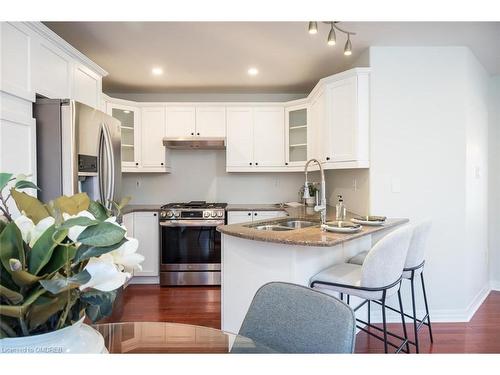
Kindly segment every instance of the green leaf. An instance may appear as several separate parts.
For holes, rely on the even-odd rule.
[[[4,269],[8,271],[11,275],[15,272],[11,270],[9,262],[12,258],[20,260],[24,268],[25,265],[24,263],[25,257],[24,250],[24,246],[21,233],[15,222],[11,222],[6,225],[4,229],[0,235],[0,261],[2,264]]]
[[[2,285],[0,285],[0,297],[6,298],[8,300],[12,303],[14,304],[18,304],[22,302],[23,301],[23,297],[21,294]]]
[[[0,315],[8,316],[10,317],[21,318],[25,316],[26,312],[30,305],[38,299],[42,294],[46,292],[42,287],[32,293],[27,297],[22,305],[18,306],[4,305],[0,305]]]
[[[79,287],[81,285],[86,284],[90,280],[91,276],[89,272],[85,270],[69,278],[65,278],[59,274],[56,274],[52,279],[48,280],[40,280],[39,282],[43,288],[53,294],[58,294],[65,291]]]
[[[14,188],[10,190],[12,196],[20,212],[24,211],[27,217],[28,217],[36,224],[41,220],[49,216],[50,216],[48,211],[44,205],[37,199],[23,192],[18,192]]]
[[[49,318],[64,308],[68,302],[69,297],[66,293],[53,298],[45,298],[39,302],[33,304],[29,310],[27,317],[29,325],[30,330],[34,329],[45,323]]]
[[[117,249],[123,245],[128,240],[124,238],[119,242],[109,246],[103,246],[99,247],[90,245],[80,245],[76,253],[74,261],[75,263],[79,263],[92,257],[97,257]]]
[[[36,276],[42,268],[50,261],[53,251],[64,239],[67,235],[68,231],[67,229],[57,230],[53,224],[38,239],[35,243],[30,253],[28,265],[28,271]]]
[[[12,178],[13,174],[9,173],[0,173],[0,193],[7,184],[10,180]]]
[[[71,215],[75,215],[80,212],[89,208],[90,200],[86,193],[79,193],[70,197],[62,196],[54,200],[54,204],[55,208],[60,210],[63,214],[65,212]]]
[[[20,181],[16,182],[15,187],[15,189],[24,189],[28,188],[33,189],[40,190],[38,186],[33,183],[33,182],[25,180]]]
[[[77,241],[85,245],[95,246],[99,247],[110,246],[115,244],[121,241],[124,237],[125,233],[124,229],[112,223],[108,222],[102,222],[100,224],[88,227],[78,236]]]
[[[107,219],[108,217],[106,209],[103,207],[101,203],[94,201],[90,201],[89,208],[88,206],[88,211],[93,214],[94,217],[98,220],[103,221]]]
[[[50,274],[59,270],[67,263],[72,261],[74,259],[77,249],[75,246],[57,246],[54,250],[52,256],[50,260],[40,272],[40,274],[44,275],[46,274]]]
[[[32,285],[41,279],[41,277],[36,276],[26,271],[22,270],[18,271],[16,271],[11,274],[11,276],[13,280],[18,286],[22,287],[26,287]]]
[[[81,216],[82,217],[77,217],[69,219],[62,223],[59,227],[59,229],[68,229],[74,226],[85,226],[85,227],[99,224],[99,221],[90,219],[90,218],[85,217]]]
[[[90,290],[80,295],[80,299],[88,304],[86,310],[86,314],[92,322],[96,322],[112,314],[113,305],[117,292],[115,291],[108,292],[104,292],[96,290]]]

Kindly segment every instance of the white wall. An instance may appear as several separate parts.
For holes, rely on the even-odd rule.
[[[369,195],[369,169],[353,169],[351,170],[329,170],[325,172],[326,178],[327,194],[326,198],[328,203],[333,206],[337,205],[338,200],[337,196],[341,194],[348,211],[361,215],[366,215],[370,214]]]
[[[123,174],[123,194],[133,196],[132,204],[162,204],[177,201],[202,200],[232,203],[274,203],[288,201],[298,201],[298,192],[304,181],[304,174],[299,172],[289,173],[225,173],[225,151],[209,151],[171,150],[172,163],[172,174]]]
[[[491,284],[494,289],[500,290],[500,199],[500,75],[490,78],[489,125],[489,249],[490,271]]]
[[[472,281],[483,268],[483,259],[485,232],[476,228],[484,223],[486,199],[484,195],[487,175],[485,163],[487,150],[483,147],[487,134],[484,125],[484,72],[480,71],[467,47],[374,47],[370,49],[371,79],[371,125],[370,212],[395,217],[408,217],[416,221],[431,217],[433,225],[426,261],[426,275],[431,307],[435,319],[464,320],[473,309],[471,296],[485,283],[484,276]],[[471,180],[470,166],[478,164],[482,172],[477,180]],[[476,213],[482,217],[476,224],[473,217]],[[473,194],[482,194],[476,201]]]

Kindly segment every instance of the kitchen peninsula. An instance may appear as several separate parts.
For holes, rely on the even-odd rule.
[[[331,265],[343,262],[360,252],[369,249],[377,240],[391,229],[408,222],[408,219],[387,219],[383,226],[364,226],[360,232],[350,234],[323,232],[319,226],[319,215],[310,207],[286,208],[282,209],[288,217],[254,221],[250,223],[243,223],[219,226],[217,230],[222,233],[222,329],[233,332],[238,331],[255,292],[264,284],[273,281],[282,281],[304,285],[308,285],[310,277]],[[298,220],[314,222],[312,226],[283,231],[259,230],[256,226]],[[251,211],[254,207],[234,206],[228,205],[227,210],[230,215],[233,210],[239,211],[246,210]],[[335,220],[335,207],[327,207],[327,220]],[[268,210],[277,210],[276,206],[269,205]],[[258,209],[263,210],[262,206]]]

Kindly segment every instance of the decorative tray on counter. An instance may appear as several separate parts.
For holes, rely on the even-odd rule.
[[[351,222],[358,224],[373,226],[379,226],[384,224],[386,220],[386,216],[356,216],[350,220],[353,221]]]
[[[322,226],[325,230],[332,232],[343,233],[355,233],[361,230],[362,229],[361,225],[347,221],[329,221],[331,222],[326,222],[326,224]]]

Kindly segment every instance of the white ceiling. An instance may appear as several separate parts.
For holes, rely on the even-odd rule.
[[[325,43],[330,26],[319,23],[319,34],[311,35],[307,33],[307,22],[45,22],[46,25],[109,72],[103,83],[104,91],[117,93],[122,92],[257,92],[304,93],[309,91],[320,78],[347,69],[369,46],[469,46],[491,75],[500,74],[500,22],[479,23],[475,22],[349,22],[341,23],[342,27],[357,33],[352,39],[353,53],[349,58],[343,55],[345,37],[337,33],[338,44],[332,48]],[[163,67],[163,76],[152,76],[151,69],[155,66]],[[246,73],[249,67],[259,68],[259,74],[252,78]]]

